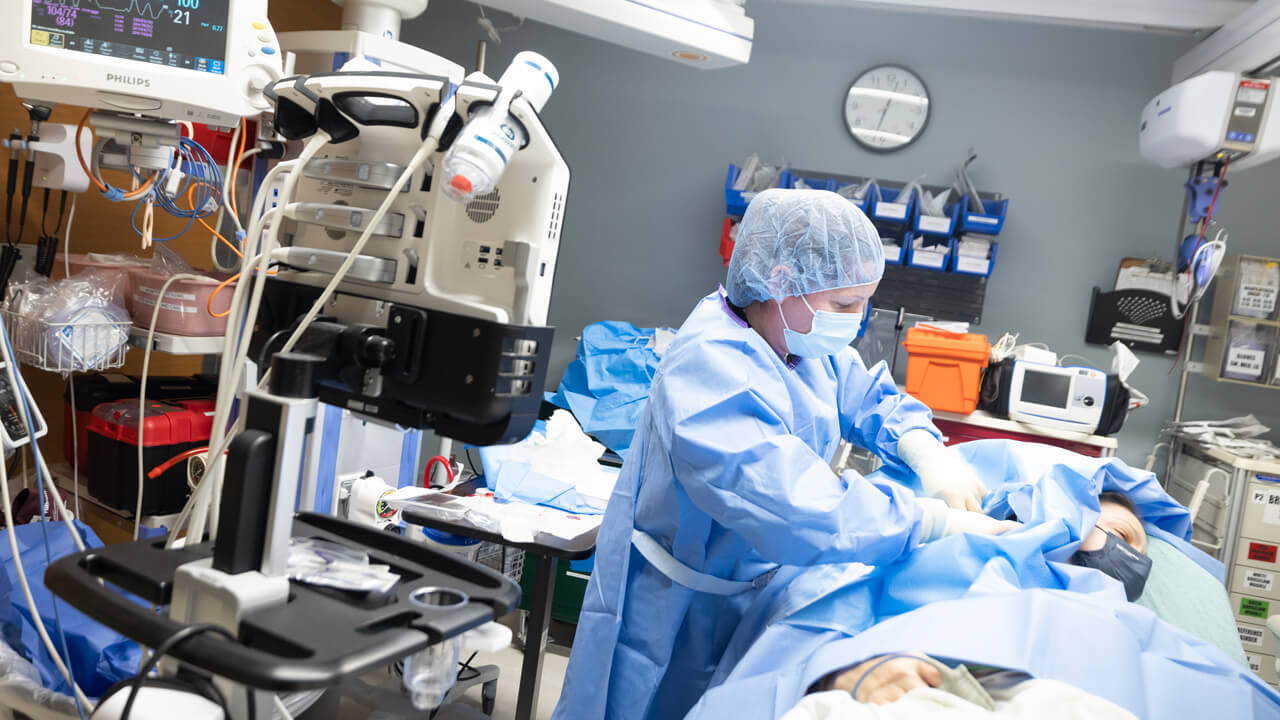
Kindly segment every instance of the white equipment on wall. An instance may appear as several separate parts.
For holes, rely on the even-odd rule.
[[[568,0],[479,0],[480,4],[687,65],[703,69],[715,69],[745,64],[749,61],[754,34],[754,21],[746,15],[741,3],[729,0]]]

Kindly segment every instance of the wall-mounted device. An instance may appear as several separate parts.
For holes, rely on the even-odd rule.
[[[1280,154],[1280,126],[1280,112],[1273,112],[1273,79],[1255,78],[1228,71],[1213,71],[1188,79],[1166,90],[1151,100],[1142,111],[1139,130],[1139,147],[1141,155],[1150,162],[1165,168],[1187,167],[1202,161],[1220,162],[1229,158],[1233,170],[1260,164]]]
[[[241,117],[257,114],[271,107],[260,91],[282,75],[281,50],[267,16],[266,0],[14,0],[17,17],[0,28],[0,81],[13,83],[18,97],[225,126],[234,125]]]

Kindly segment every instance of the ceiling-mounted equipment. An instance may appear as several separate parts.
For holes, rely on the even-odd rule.
[[[1233,71],[1256,76],[1277,74],[1280,69],[1280,0],[1261,0],[1239,14],[1175,61],[1171,80],[1174,84],[1209,71],[1222,70]]]
[[[1151,162],[1165,168],[1186,167],[1202,161],[1212,162],[1230,159],[1232,169],[1243,169],[1262,163],[1280,154],[1280,115],[1273,107],[1273,79],[1254,78],[1227,71],[1213,71],[1185,80],[1166,90],[1148,102],[1141,115],[1139,134],[1140,155]]]
[[[749,61],[754,33],[754,21],[746,15],[741,3],[724,0],[482,0],[481,5],[702,69],[715,69],[745,64]]]

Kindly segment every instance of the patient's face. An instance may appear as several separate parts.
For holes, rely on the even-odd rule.
[[[1100,550],[1104,545],[1107,533],[1113,534],[1143,554],[1147,552],[1147,536],[1139,519],[1124,507],[1114,503],[1104,501],[1100,505],[1101,514],[1094,528],[1082,543],[1080,550],[1091,551]]]

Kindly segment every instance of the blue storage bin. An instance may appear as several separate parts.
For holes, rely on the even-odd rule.
[[[939,217],[927,216],[922,212],[917,214],[914,226],[917,233],[938,236],[952,236],[955,232],[961,208],[959,201],[943,208],[947,217]]]
[[[733,185],[738,173],[738,166],[731,164],[728,169],[725,185],[726,213],[728,215],[741,217],[745,212],[747,206],[756,193],[745,193],[734,189]],[[791,173],[784,170],[780,175],[777,187],[791,188]]]
[[[914,246],[917,235],[908,233],[904,239],[906,243],[905,251],[907,257],[906,264],[913,267],[935,270],[941,272],[948,270],[954,253],[954,240],[949,240],[921,251],[916,250]]]
[[[899,195],[902,189],[888,188],[881,186],[878,199],[872,198],[870,210],[871,220],[911,226],[917,198],[916,193],[912,193],[905,204],[899,201]]]
[[[882,243],[886,243],[890,242],[898,246],[898,251],[894,255],[893,248],[884,245],[885,263],[893,265],[900,265],[904,264],[907,254],[908,240],[904,236],[910,237],[910,233],[902,231],[896,232],[891,231],[880,233]]]
[[[959,252],[959,241],[955,239],[952,243],[952,250],[948,270],[960,274],[989,277],[994,267],[998,250],[998,243],[992,240],[989,255],[984,265],[976,258],[961,256]]]
[[[960,215],[959,224],[960,231],[992,235],[998,234],[1001,230],[1005,221],[1009,203],[1008,199],[983,201],[985,213],[979,213],[971,209],[970,197],[966,195],[963,199],[963,210]]]

